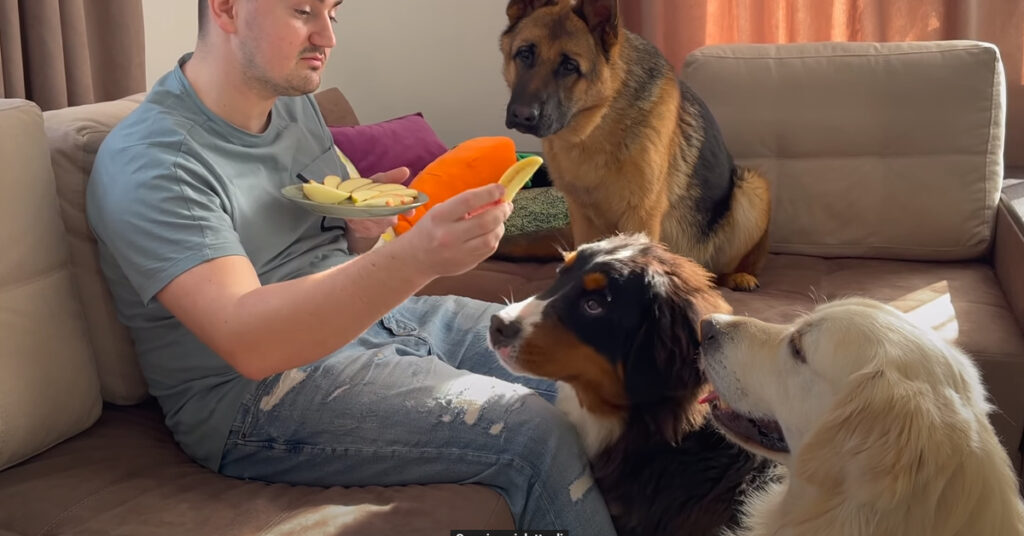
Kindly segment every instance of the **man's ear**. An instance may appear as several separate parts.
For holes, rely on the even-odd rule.
[[[208,0],[209,8],[208,15],[211,22],[216,25],[225,33],[232,34],[238,32],[238,19],[237,8],[238,0]]]
[[[506,11],[509,21],[509,27],[515,26],[519,22],[537,10],[543,7],[557,5],[560,0],[510,0],[507,6]]]
[[[618,44],[620,31],[618,0],[577,0],[574,11],[587,25],[595,39],[607,57],[612,49]]]

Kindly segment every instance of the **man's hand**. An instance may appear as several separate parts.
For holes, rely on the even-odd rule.
[[[373,247],[384,232],[397,224],[397,215],[388,218],[346,219],[347,231],[346,236],[349,246],[349,252],[357,254],[364,253]],[[409,168],[402,167],[374,175],[369,179],[381,183],[401,183],[409,177]]]
[[[465,191],[435,206],[395,242],[406,250],[413,265],[418,267],[432,277],[460,274],[473,268],[493,253],[504,233],[504,223],[511,213],[512,204],[501,200],[504,193],[504,187],[496,183]]]

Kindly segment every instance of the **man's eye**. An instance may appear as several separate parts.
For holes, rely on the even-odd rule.
[[[303,17],[311,15],[311,11],[304,9],[294,9],[295,13]]]

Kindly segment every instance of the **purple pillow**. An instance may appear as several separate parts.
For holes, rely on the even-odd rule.
[[[377,123],[354,126],[329,126],[335,144],[352,163],[362,176],[369,177],[377,173],[387,171],[404,166],[409,168],[410,174],[407,184],[425,167],[448,150],[424,118],[422,114],[418,112]]]

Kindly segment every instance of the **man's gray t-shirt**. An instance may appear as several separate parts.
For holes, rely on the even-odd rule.
[[[318,181],[330,174],[348,177],[312,96],[279,98],[273,107],[269,126],[263,134],[248,133],[215,116],[197,97],[180,68],[192,55],[184,55],[174,69],[156,83],[143,103],[113,129],[99,150],[87,189],[87,215],[99,244],[101,266],[114,297],[120,320],[128,326],[151,394],[157,398],[179,445],[198,462],[216,471],[219,466],[222,449],[239,404],[255,386],[199,340],[155,299],[155,295],[178,275],[199,264],[218,257],[238,255],[249,258],[264,285],[286,280],[332,267],[351,258],[342,231],[321,232],[321,219],[280,196],[281,187],[298,182],[297,173]]]

